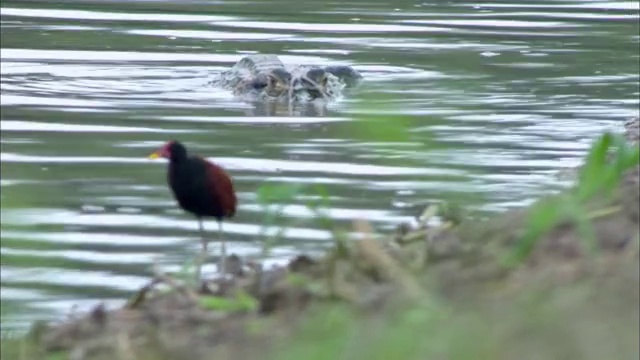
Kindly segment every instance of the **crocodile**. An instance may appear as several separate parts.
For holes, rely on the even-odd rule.
[[[230,69],[221,73],[218,77],[213,80],[212,84],[232,91],[234,95],[262,99],[313,100],[317,98],[331,99],[341,94],[343,88],[356,86],[363,77],[356,70],[348,66],[325,66],[327,67],[299,65],[288,70],[276,55],[249,55],[241,59]]]

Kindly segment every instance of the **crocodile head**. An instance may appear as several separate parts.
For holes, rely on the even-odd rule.
[[[309,70],[298,76],[292,81],[291,89],[294,93],[298,94],[302,92],[308,94],[311,99],[320,98],[328,98],[328,86],[329,74],[323,69],[319,68],[309,69]]]
[[[279,98],[288,94],[291,81],[291,74],[283,69],[274,69],[268,72],[260,74],[246,83],[241,84],[237,90],[238,92],[243,93],[251,91],[275,98]]]

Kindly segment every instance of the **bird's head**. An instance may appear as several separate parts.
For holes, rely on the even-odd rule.
[[[149,155],[149,159],[164,158],[172,160],[176,160],[187,157],[187,151],[183,144],[175,140],[171,140],[165,144],[157,150]]]

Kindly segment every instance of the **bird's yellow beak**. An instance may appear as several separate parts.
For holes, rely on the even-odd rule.
[[[152,153],[147,157],[150,159],[156,159],[160,157],[160,155],[158,151]]]

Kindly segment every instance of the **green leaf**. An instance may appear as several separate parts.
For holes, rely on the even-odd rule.
[[[201,306],[209,310],[230,312],[237,311],[252,311],[256,310],[259,304],[257,300],[250,295],[243,291],[237,291],[234,298],[229,298],[218,296],[209,295],[200,297],[199,299]]]
[[[610,133],[606,133],[598,139],[595,140],[586,158],[585,163],[581,169],[579,174],[578,195],[580,199],[585,199],[593,195],[594,192],[600,187],[603,182],[603,176],[605,176],[607,152],[611,145],[612,141],[612,136]]]
[[[567,210],[567,214],[575,223],[578,230],[582,236],[583,245],[587,253],[591,255],[596,255],[598,249],[596,236],[589,216],[585,208],[581,206],[576,200],[564,202],[564,205]]]
[[[560,210],[561,208],[558,203],[558,200],[540,203],[534,206],[528,216],[524,234],[518,241],[515,247],[506,257],[502,259],[503,264],[509,267],[517,266],[521,263],[530,255],[539,239],[552,229],[558,223],[563,220]]]
[[[246,310],[253,311],[257,310],[259,305],[259,301],[255,298],[246,292],[241,290],[236,292],[236,302],[239,306],[239,310]]]
[[[637,145],[631,144],[622,135],[606,133],[595,141],[580,172],[579,181],[577,188],[577,193],[578,199],[582,201],[586,200],[599,192],[609,195],[622,178],[627,170],[640,163],[640,150]]]
[[[301,274],[294,273],[288,272],[286,275],[286,280],[291,286],[298,287],[302,287],[309,283],[310,281],[308,277]]]

